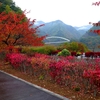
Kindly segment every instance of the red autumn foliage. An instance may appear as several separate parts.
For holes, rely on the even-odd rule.
[[[75,52],[71,52],[71,56],[76,56],[78,54]]]
[[[96,33],[96,34],[100,35],[100,30],[90,30],[90,32]],[[96,27],[100,26],[100,22],[94,23],[90,22],[88,23],[93,25],[94,26],[98,26]],[[92,5],[99,6],[100,5],[100,1],[93,3],[92,4]]]
[[[67,57],[59,57],[59,56],[55,58],[54,56],[50,56],[43,54],[38,54],[38,53],[31,57],[28,57],[27,55],[19,53],[10,53],[6,55],[6,59],[5,60],[11,64],[14,69],[17,69],[29,75],[32,75],[40,79],[50,79],[50,81],[56,82],[58,84],[62,86],[64,86],[70,89],[74,90],[78,88],[79,88],[79,92],[85,94],[83,93],[94,94],[94,96],[99,95],[100,91],[100,58],[94,59],[76,59],[76,57],[69,56]]]
[[[96,57],[94,58],[100,57],[100,52],[86,52],[85,55],[85,57]]]
[[[35,22],[35,20],[31,21],[29,20],[31,19],[27,19],[24,11],[22,14],[20,14],[13,12],[5,13],[7,12],[3,12],[1,13],[0,14],[0,44],[2,44],[4,46],[8,46],[23,45],[29,45],[38,46],[43,45],[43,44],[42,40],[46,37],[44,36],[39,37],[36,33],[38,28],[42,26],[44,25],[41,25],[37,27],[33,28],[33,26]]]
[[[99,6],[100,5],[100,1],[93,3],[92,4],[92,5]]]

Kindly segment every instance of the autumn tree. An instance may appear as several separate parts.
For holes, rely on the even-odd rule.
[[[3,11],[0,15],[0,46],[4,47],[7,46],[23,45],[32,45],[34,46],[43,45],[43,44],[42,40],[46,37],[44,36],[39,37],[36,33],[37,31],[37,30],[41,25],[37,27],[33,28],[33,26],[35,22],[35,20],[31,21],[29,21],[31,20],[26,18],[26,13],[24,12],[21,14],[16,13],[12,11],[8,13],[4,12]]]
[[[93,24],[91,25],[98,27],[99,26],[100,28],[100,21],[96,23],[89,22],[89,24]],[[95,29],[97,30],[90,30],[90,31],[99,35],[100,35],[100,29]],[[92,3],[92,5],[99,6],[100,5],[100,1],[98,2]]]
[[[100,36],[100,21],[99,21],[95,23],[89,22],[89,24],[91,24],[97,28],[89,31],[93,33],[94,33]],[[97,6],[99,6],[100,5],[100,1],[92,3],[92,5]],[[96,46],[97,47],[99,48],[100,45],[98,45],[100,44],[96,45],[93,47],[93,52]],[[99,38],[99,37],[98,36],[98,38]]]

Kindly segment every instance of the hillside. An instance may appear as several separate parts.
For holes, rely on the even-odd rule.
[[[39,31],[38,34],[41,35],[56,36],[63,37],[68,39],[72,41],[74,40],[75,41],[79,41],[87,45],[90,49],[97,48],[100,43],[100,36],[97,35],[92,32],[90,32],[90,30],[99,29],[100,29],[100,27],[96,27],[91,25],[87,25],[78,27],[74,27],[70,25],[68,25],[63,22],[59,20],[55,20],[57,21],[48,22],[50,23],[44,23],[43,21],[39,21],[35,24],[38,25],[44,24],[46,25],[40,28],[39,27]],[[64,41],[64,40],[57,38],[58,39],[53,38],[51,39],[50,37],[50,39],[43,41],[46,42],[53,42],[54,45],[54,42]]]
[[[63,22],[59,20],[55,20],[57,21],[48,22],[50,23],[45,23],[45,26],[44,26],[40,28],[39,29],[40,33],[37,34],[41,35],[55,36],[57,36],[67,38],[71,40],[79,40],[81,36],[79,32],[73,27],[69,25],[67,25]]]
[[[93,26],[81,37],[80,42],[81,42],[85,44],[91,49],[93,49],[91,50],[95,49],[100,51],[98,48],[98,47],[100,44],[100,35],[98,35],[90,31],[91,30],[96,30],[100,29],[100,26]]]
[[[82,36],[93,26],[91,25],[83,25],[85,26],[75,27],[74,27],[80,34]]]

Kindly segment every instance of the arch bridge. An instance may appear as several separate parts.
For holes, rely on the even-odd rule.
[[[59,39],[63,39],[64,41],[51,42],[45,42],[45,44],[46,44],[59,43],[70,42],[70,40],[66,38],[57,36],[48,36],[48,38],[47,36],[45,40],[50,39],[54,39],[52,38]]]

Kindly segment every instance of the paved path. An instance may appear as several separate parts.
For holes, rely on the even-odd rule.
[[[15,78],[17,77],[12,77],[12,76],[1,71],[0,72],[0,100],[68,100],[68,99],[64,97],[53,93],[49,91],[39,87],[31,84],[32,83],[28,83],[20,79]]]

